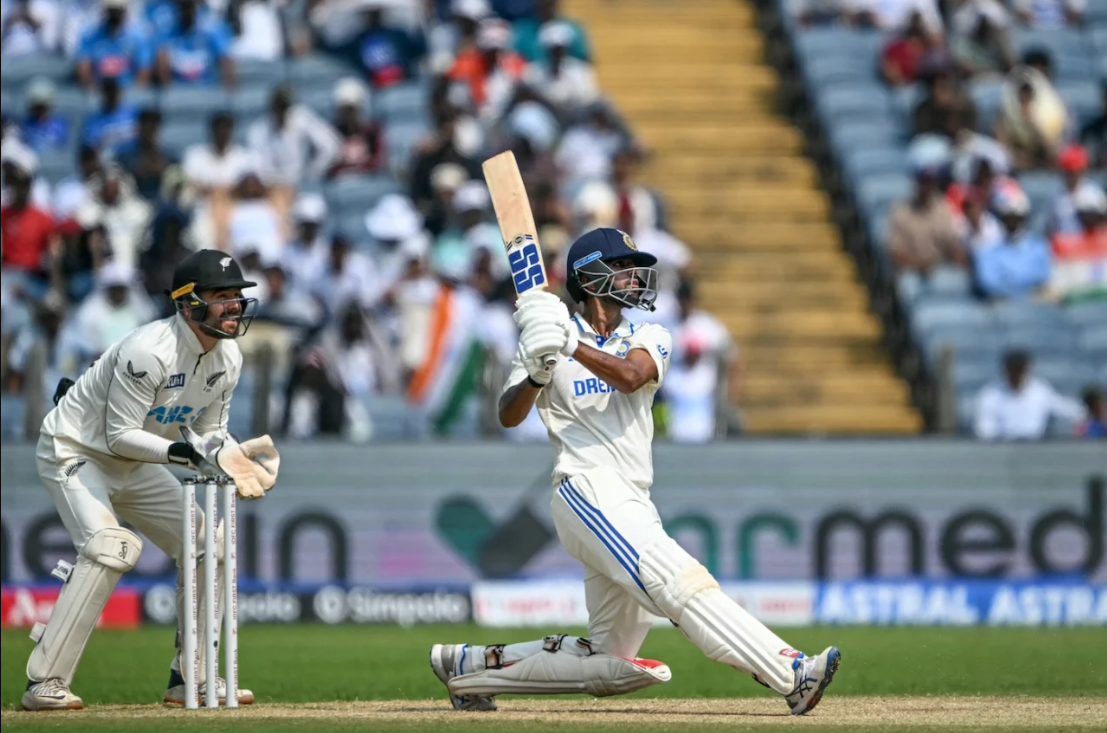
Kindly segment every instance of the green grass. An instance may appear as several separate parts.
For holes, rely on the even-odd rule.
[[[375,722],[337,714],[323,719],[231,719],[232,711],[186,718],[186,714],[128,720],[118,712],[106,717],[94,709],[65,717],[4,714],[4,730],[159,731],[198,730],[266,731],[303,730],[441,730],[444,726],[426,718],[448,703],[426,660],[429,647],[434,642],[507,643],[537,638],[536,630],[492,630],[469,627],[246,626],[240,633],[240,683],[254,691],[259,703],[254,710],[299,703],[392,700],[409,701],[422,712],[405,721],[403,713]],[[834,698],[853,696],[916,696],[1081,697],[1096,716],[1107,689],[1107,666],[1103,662],[1107,629],[1047,629],[808,628],[783,631],[782,636],[795,647],[815,652],[832,643],[843,652],[843,668],[831,691]],[[157,705],[165,685],[174,632],[167,628],[147,628],[134,632],[96,631],[85,653],[73,690],[89,705]],[[759,698],[770,704],[771,716],[784,708],[770,693],[749,679],[705,659],[677,630],[657,629],[649,637],[641,655],[664,660],[673,670],[673,681],[621,699],[619,710],[633,709],[647,698],[679,699],[702,698]],[[32,644],[24,632],[3,632],[0,701],[5,712],[17,707],[25,683],[24,668]],[[573,724],[571,713],[528,722],[493,716],[451,715],[448,727],[452,730],[600,730]],[[765,721],[744,719],[712,719],[637,725],[636,730],[693,730],[725,723],[728,730],[760,730]],[[894,730],[950,732],[950,728],[905,725]],[[819,729],[835,730],[831,720],[823,718]],[[621,727],[612,715],[613,721],[601,729]]]

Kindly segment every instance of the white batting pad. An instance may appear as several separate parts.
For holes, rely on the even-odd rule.
[[[57,678],[70,685],[88,640],[113,590],[124,573],[134,568],[144,547],[139,537],[126,529],[114,527],[100,530],[91,537],[82,550],[75,566],[63,586],[46,627],[37,624],[30,635],[37,643],[28,661],[26,672],[30,680],[40,681]]]
[[[642,551],[640,559],[641,578],[649,595],[659,607],[705,655],[718,662],[756,675],[779,694],[789,694],[794,687],[793,650],[774,633],[721,591],[717,582],[701,564],[670,538],[666,537]]]
[[[672,678],[668,666],[647,660],[631,661],[604,654],[591,653],[590,645],[579,643],[576,638],[559,635],[545,638],[539,650],[529,656],[505,666],[486,667],[483,671],[453,678],[447,683],[451,694],[459,696],[493,696],[503,694],[560,694],[583,693],[599,697],[630,693],[648,686],[664,683]]]

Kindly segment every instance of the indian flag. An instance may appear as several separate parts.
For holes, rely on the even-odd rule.
[[[426,330],[425,345],[421,361],[413,372],[407,391],[407,400],[428,418],[431,428],[436,435],[448,435],[460,416],[467,401],[476,394],[485,356],[485,350],[478,338],[482,305],[479,295],[468,288],[459,288],[443,283],[439,288],[430,309]]]

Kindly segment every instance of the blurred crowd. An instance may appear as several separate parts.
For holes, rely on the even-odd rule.
[[[175,264],[194,249],[216,247],[234,255],[257,286],[245,294],[259,299],[257,319],[241,343],[249,361],[264,349],[274,369],[270,428],[292,437],[468,434],[479,420],[481,396],[505,375],[515,350],[514,291],[480,164],[489,154],[513,149],[525,178],[552,282],[562,291],[567,244],[590,227],[619,226],[660,259],[662,290],[655,313],[633,315],[669,326],[679,349],[665,409],[674,439],[705,441],[716,436],[714,391],[722,376],[735,374],[737,352],[721,324],[695,304],[689,248],[669,233],[664,199],[637,179],[647,154],[598,87],[588,37],[579,23],[562,16],[556,0],[382,0],[287,2],[280,0],[184,0],[73,2],[54,0],[3,0],[3,55],[62,55],[73,63],[71,81],[32,78],[21,91],[24,109],[3,109],[3,387],[7,394],[20,392],[33,345],[45,346],[45,390],[61,376],[74,376],[132,327],[171,312],[165,294]],[[342,59],[348,72],[329,85],[323,105],[302,103],[305,89],[281,82],[266,88],[263,112],[249,120],[229,108],[210,111],[206,140],[176,149],[161,139],[177,113],[170,104],[133,105],[137,91],[213,90],[233,101],[254,90],[239,82],[235,65],[310,55]],[[416,94],[421,133],[403,151],[390,150],[390,121],[380,114],[381,100]],[[55,110],[54,99],[71,86],[97,96],[95,110],[78,123]],[[71,145],[77,139],[74,170],[53,184],[38,172],[39,160]],[[535,416],[508,436],[517,439],[545,438],[544,429]]]
[[[882,244],[902,294],[961,298],[960,281],[965,283],[964,294],[982,304],[1069,304],[1107,299],[1107,120],[1107,53],[1094,51],[1107,37],[1107,14],[1098,11],[1094,27],[1086,22],[1087,10],[1102,11],[1092,0],[798,0],[791,6],[800,27],[834,26],[883,31],[884,39],[875,60],[881,80],[906,119],[911,138],[905,153],[914,182],[914,193],[890,206]],[[1033,353],[1060,347],[1051,338],[1039,339],[1027,331],[1027,348],[1006,348],[996,378],[976,395],[969,427],[980,438],[1045,438],[1051,418],[1074,425],[1077,434],[1102,438],[1105,415],[1102,387],[1085,383],[1082,400],[1060,394],[1044,377],[1033,375]],[[1077,361],[1103,356],[1105,321],[1084,328],[1086,351],[1059,352]],[[1084,99],[1083,91],[1097,92],[1098,99]]]

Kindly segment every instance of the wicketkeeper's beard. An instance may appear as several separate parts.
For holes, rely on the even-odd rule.
[[[246,333],[253,316],[248,314],[249,306],[253,299],[243,299],[234,310],[224,307],[221,312],[217,314],[210,304],[204,318],[200,323],[200,327],[211,336],[222,339],[231,339],[239,337]]]

